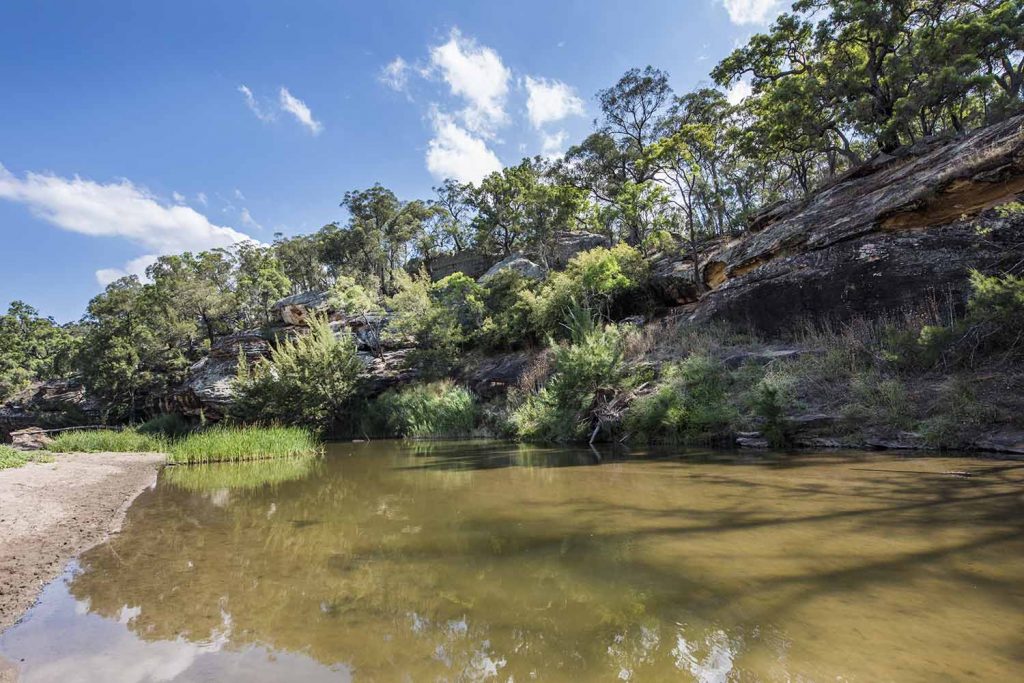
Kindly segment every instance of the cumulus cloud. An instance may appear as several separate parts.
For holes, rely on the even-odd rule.
[[[265,109],[257,100],[252,90],[243,84],[238,86],[237,90],[242,93],[246,103],[251,112],[260,120],[264,122],[271,122],[276,118],[273,112]]]
[[[197,199],[201,204],[205,206],[208,204],[208,200],[207,195],[203,192],[199,192],[197,195]]]
[[[497,52],[488,47],[479,45],[474,39],[463,36],[457,28],[453,28],[446,42],[430,49],[431,66],[440,73],[453,94],[466,100],[467,105],[461,112],[463,123],[472,132],[489,137],[497,127],[507,122],[507,115],[504,108],[512,72],[505,66]]]
[[[240,219],[243,225],[261,230],[263,229],[263,226],[253,218],[248,208],[243,208],[240,213]]]
[[[549,158],[556,158],[562,156],[568,137],[567,133],[563,129],[551,134],[546,133],[542,134],[542,155]]]
[[[741,102],[752,94],[752,87],[749,81],[745,80],[739,80],[732,84],[726,91],[726,97],[729,103],[735,105]]]
[[[559,121],[570,116],[584,114],[584,105],[583,100],[579,98],[568,84],[557,80],[525,76],[525,87],[528,95],[527,104],[528,118],[534,127],[539,128],[548,123]]]
[[[756,24],[762,24],[771,20],[782,10],[783,4],[782,0],[722,0],[723,5],[733,23],[741,25]]]
[[[186,198],[180,193],[175,190],[172,194],[172,198],[176,204],[183,204],[186,202]]]
[[[90,236],[121,238],[146,249],[147,256],[140,257],[120,269],[105,269],[96,274],[100,279],[112,276],[114,272],[134,272],[145,269],[144,259],[152,259],[154,254],[167,254],[223,247],[252,239],[246,235],[229,227],[216,225],[191,207],[164,203],[146,189],[126,179],[105,184],[78,177],[64,178],[53,174],[28,172],[20,179],[0,164],[0,198],[27,206],[33,215],[62,229]]]
[[[106,268],[97,270],[95,274],[96,279],[99,284],[104,287],[121,278],[131,275],[135,275],[141,280],[145,279],[146,269],[158,260],[158,256],[154,254],[146,254],[130,261],[121,268]]]
[[[309,107],[301,100],[293,96],[285,87],[281,87],[279,92],[280,104],[283,110],[293,115],[299,123],[308,128],[313,135],[317,135],[322,131],[323,127],[321,123],[315,120]]]
[[[426,158],[427,169],[438,179],[452,178],[459,182],[478,182],[488,174],[501,169],[501,163],[496,155],[488,147],[485,141],[459,125],[451,115],[435,111],[431,116],[435,134],[429,143]]]
[[[379,80],[388,87],[398,92],[404,92],[408,84],[410,66],[401,56],[397,56],[396,58],[382,68],[379,76]]]

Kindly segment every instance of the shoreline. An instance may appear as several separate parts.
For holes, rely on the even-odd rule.
[[[0,471],[0,628],[0,633],[19,621],[33,605],[43,587],[59,575],[70,560],[120,531],[128,509],[138,495],[155,484],[159,470],[166,460],[164,454],[146,453],[90,453],[86,454],[55,454],[51,463],[29,463],[24,466]]]

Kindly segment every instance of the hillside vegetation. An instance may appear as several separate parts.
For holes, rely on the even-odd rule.
[[[60,327],[19,301],[0,320],[0,401],[38,380],[75,376],[103,406],[103,421],[136,422],[171,411],[182,384],[220,343],[240,333],[269,340],[272,350],[253,359],[241,347],[228,420],[307,426],[327,433],[416,436],[492,433],[537,440],[617,440],[719,443],[827,443],[833,436],[940,446],[972,446],[986,424],[1015,424],[1024,318],[1024,262],[1013,257],[1024,243],[1019,161],[972,170],[972,183],[1003,183],[966,209],[941,205],[925,216],[917,198],[878,219],[888,232],[947,224],[996,255],[960,271],[961,287],[926,297],[910,293],[896,310],[833,319],[829,310],[813,310],[806,324],[782,330],[716,322],[713,312],[692,322],[671,304],[697,305],[725,281],[814,246],[812,240],[783,237],[744,257],[743,246],[776,217],[830,197],[830,191],[942,140],[970,139],[970,132],[1007,122],[1001,140],[1017,140],[1024,93],[1024,7],[1018,2],[799,0],[764,33],[755,35],[711,70],[714,85],[676,94],[666,73],[653,67],[632,69],[596,96],[600,111],[594,131],[558,159],[527,158],[472,185],[446,180],[426,199],[402,198],[379,183],[342,194],[343,217],[308,235],[278,236],[274,243],[160,257],[142,279],[125,276],[92,300],[80,322]],[[475,395],[457,381],[474,358],[521,353],[531,362],[498,397]],[[490,273],[443,272],[442,263],[469,263],[469,255],[510,266]],[[317,292],[319,305],[299,308],[307,320],[289,320],[277,300]],[[566,236],[585,234],[598,247],[565,253]],[[402,378],[383,387],[366,376],[377,365]],[[682,295],[665,300],[666,262]],[[749,84],[751,95],[736,103],[727,94],[739,83]],[[986,376],[1006,378],[995,398]],[[710,258],[730,247],[736,264]],[[870,262],[875,244],[858,252]]]

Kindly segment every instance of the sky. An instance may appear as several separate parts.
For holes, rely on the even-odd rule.
[[[285,0],[178,0],[174,2],[2,0],[0,16],[0,305],[20,299],[60,322],[76,321],[106,284],[125,274],[140,274],[159,255],[227,246],[246,239],[270,243],[276,234],[304,234],[345,216],[338,204],[346,191],[382,183],[405,199],[430,197],[432,187],[448,176],[468,182],[529,155],[556,156],[589,133],[598,113],[595,96],[630,68],[651,65],[666,70],[677,93],[710,83],[709,69],[782,10],[782,0],[519,0],[512,2]]]

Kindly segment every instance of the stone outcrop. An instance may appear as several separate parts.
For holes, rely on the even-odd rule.
[[[283,325],[306,325],[310,316],[314,314],[328,314],[329,291],[315,291],[302,293],[283,298],[272,305],[271,311]]]
[[[543,279],[546,273],[544,268],[523,256],[518,254],[514,254],[496,263],[487,270],[478,280],[481,284],[485,284],[500,273],[507,270],[513,271],[526,278],[537,280]]]
[[[52,443],[53,439],[49,437],[46,431],[38,427],[32,427],[15,431],[10,434],[11,442],[11,446],[19,450],[28,451],[33,451],[44,450]]]
[[[6,402],[0,405],[0,436],[5,436],[14,431],[32,426],[47,428],[56,428],[94,424],[100,421],[102,409],[100,402],[89,395],[84,386],[78,380],[62,379],[34,383],[16,394]]]
[[[457,272],[461,272],[470,277],[476,279],[485,273],[495,260],[492,255],[483,253],[474,249],[468,249],[457,253],[438,256],[428,260],[425,264],[432,280],[436,281],[453,274]]]
[[[564,269],[570,260],[579,253],[599,247],[610,247],[609,239],[603,235],[586,232],[559,231],[554,233],[552,246],[546,260],[550,268],[556,270]]]
[[[781,331],[800,319],[829,317],[838,320],[919,306],[928,295],[964,301],[968,289],[967,272],[973,268],[988,272],[1007,268],[1024,261],[1024,215],[1005,215],[992,209],[1024,197],[1024,117],[1019,116],[954,140],[934,140],[904,150],[896,156],[881,155],[802,202],[772,207],[753,219],[751,232],[730,242],[708,246],[699,268],[706,293],[698,300],[690,262],[684,257],[659,263],[654,268],[654,286],[663,300],[672,304],[692,304],[691,317],[694,321],[724,320],[750,325],[768,333]]]
[[[175,410],[186,415],[197,416],[201,414],[208,419],[219,419],[225,415],[233,399],[232,383],[237,373],[239,359],[243,353],[246,361],[251,364],[270,353],[270,343],[256,332],[244,332],[220,338],[212,347],[209,354],[190,367],[185,381],[172,398],[172,404]]]

